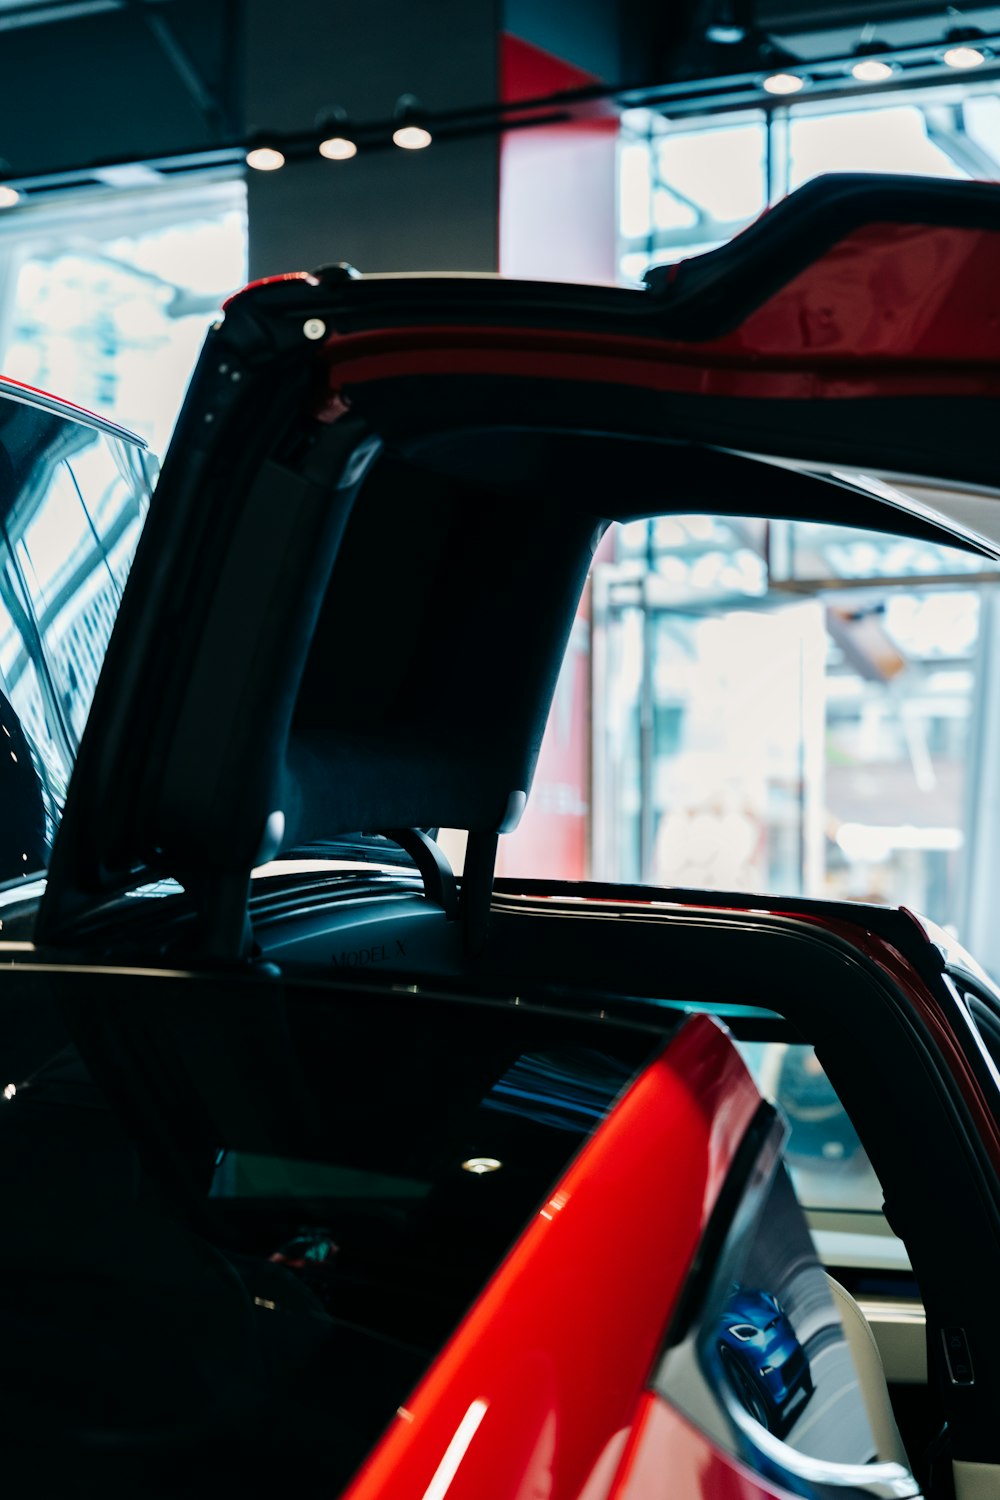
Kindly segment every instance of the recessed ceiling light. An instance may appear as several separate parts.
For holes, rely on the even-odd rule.
[[[774,95],[788,95],[800,91],[804,85],[804,79],[798,75],[780,72],[767,76],[763,81],[764,90]]]
[[[357,146],[355,142],[344,136],[334,136],[320,142],[318,149],[320,154],[325,158],[331,160],[347,160],[357,155]]]
[[[462,1162],[462,1169],[474,1175],[483,1175],[494,1172],[502,1167],[501,1160],[491,1157],[472,1157]]]
[[[247,165],[256,171],[275,171],[285,166],[285,157],[281,151],[271,147],[258,147],[247,152],[246,159]]]
[[[892,77],[895,70],[891,64],[878,58],[864,58],[855,63],[851,70],[853,77],[860,82],[867,83],[876,83],[883,82]]]
[[[967,44],[960,44],[949,47],[943,54],[943,60],[950,67],[958,69],[968,69],[976,67],[983,63],[986,58],[985,52],[978,48]]]

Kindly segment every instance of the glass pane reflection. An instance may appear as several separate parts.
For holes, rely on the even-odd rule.
[[[5,737],[0,754],[0,882],[44,869],[64,802],[70,776],[145,515],[152,467],[141,448],[96,427],[12,400],[0,412],[0,664],[0,718]]]

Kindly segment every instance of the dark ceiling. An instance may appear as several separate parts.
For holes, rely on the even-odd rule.
[[[360,23],[334,0],[286,0],[282,7],[265,0],[0,0],[3,91],[0,95],[0,173],[18,181],[119,161],[154,160],[241,146],[248,132],[269,126],[267,119],[247,119],[244,32],[251,7],[258,20],[272,8],[277,27],[287,13],[312,6],[318,47],[327,47],[343,72],[344,60],[336,41]],[[934,62],[948,33],[962,27],[1000,35],[1000,4],[948,6],[937,0],[627,0],[492,0],[482,13],[493,16],[496,31],[505,30],[559,56],[608,85],[660,85],[759,72],[770,56],[807,67],[832,57],[847,57],[872,38],[889,49],[924,47]],[[371,0],[371,21],[392,48],[393,16],[409,0]],[[440,69],[441,51],[449,46],[445,27],[434,29],[435,0],[426,4],[426,43]],[[301,132],[312,130],[320,100],[302,100]]]

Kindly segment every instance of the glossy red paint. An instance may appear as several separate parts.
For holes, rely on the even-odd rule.
[[[635,1082],[553,1191],[346,1493],[350,1500],[517,1500],[538,1495],[551,1500],[603,1500],[658,1348],[724,1176],[760,1099],[728,1037],[709,1017],[695,1017]]]
[[[279,273],[264,277],[258,278],[248,283],[224,301],[222,305],[223,312],[227,311],[239,298],[260,288],[285,282],[293,282],[298,281],[311,286],[317,286],[321,284],[314,274],[304,271]]]
[[[665,1476],[669,1476],[669,1494],[685,1496],[685,1500],[785,1500],[786,1491],[766,1485],[756,1474],[713,1445],[707,1437],[672,1407],[655,1394],[646,1393],[634,1424],[624,1459],[608,1500],[660,1500],[666,1495]]]
[[[420,376],[473,376],[594,382],[671,393],[759,399],[831,400],[897,396],[1000,397],[1000,367],[898,360],[850,360],[841,355],[762,355],[644,339],[548,330],[430,327],[350,335],[330,345],[330,387],[337,394],[374,381]]]
[[[999,396],[1000,278],[994,276],[1000,233],[928,226],[879,223],[851,233],[787,283],[726,336],[697,342],[536,328],[433,326],[384,330],[333,338],[326,347],[334,390],[378,380],[416,375],[483,375],[602,382],[668,392],[761,399],[836,399],[895,396]]]

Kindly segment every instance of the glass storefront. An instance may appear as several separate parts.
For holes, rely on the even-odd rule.
[[[570,726],[589,740],[585,794],[565,810],[587,824],[585,861],[572,870],[530,843],[532,831],[504,840],[504,873],[560,875],[701,889],[740,890],[904,904],[961,933],[964,851],[976,796],[972,727],[986,690],[984,621],[996,598],[1000,572],[971,554],[924,541],[812,523],[687,514],[616,527],[593,571],[588,598],[591,651],[589,703],[579,700]],[[538,803],[550,811],[553,746],[566,729],[565,672],[538,772],[543,789]]]
[[[245,282],[247,232],[244,182],[200,173],[196,180],[66,194],[25,206],[0,220],[0,370],[4,375],[66,398],[139,434],[160,456],[164,453],[186,386],[206,332],[226,297]]]
[[[961,179],[996,180],[1000,175],[1000,95],[995,84],[966,85],[880,93],[877,97],[795,103],[769,109],[670,119],[651,110],[629,110],[623,116],[619,150],[619,274],[624,284],[638,283],[649,265],[667,263],[717,247],[730,239],[770,205],[821,173],[871,171]]]

